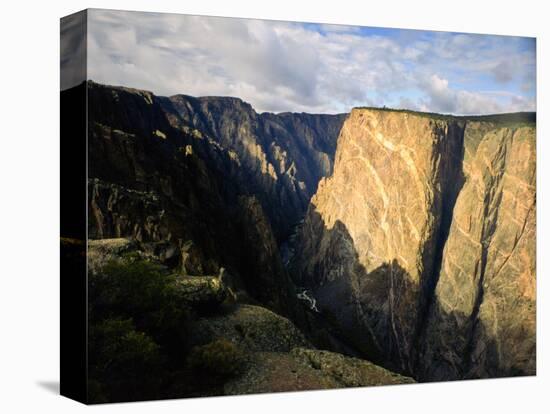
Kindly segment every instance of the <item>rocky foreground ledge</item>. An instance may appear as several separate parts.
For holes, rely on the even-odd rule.
[[[231,281],[223,271],[221,275],[188,276],[176,275],[174,280],[175,288],[182,294],[182,304],[199,310],[188,328],[192,355],[215,348],[217,353],[227,349],[235,354],[238,361],[233,374],[218,388],[210,389],[208,395],[231,395],[255,393],[326,389],[412,383],[413,379],[399,375],[365,360],[346,356],[338,353],[315,349],[298,328],[289,320],[261,306],[247,303],[229,287]],[[98,272],[108,263],[139,259],[154,262],[159,260],[154,255],[145,252],[138,242],[127,239],[105,239],[88,241],[88,267],[91,272]],[[200,308],[209,310],[201,313]]]
[[[255,352],[251,354],[247,361],[246,369],[243,375],[227,383],[224,388],[225,393],[229,395],[256,393],[281,392],[352,387],[357,387],[414,383],[413,379],[392,372],[367,361],[327,351],[304,348],[294,348],[289,352],[285,353],[277,352]]]

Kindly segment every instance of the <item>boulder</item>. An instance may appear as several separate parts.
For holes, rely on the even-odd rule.
[[[245,304],[238,304],[233,306],[225,313],[201,318],[197,320],[192,328],[193,334],[192,342],[196,345],[203,345],[220,338],[228,339],[238,345],[247,352],[287,352],[296,347],[309,346],[308,342],[303,335],[291,321],[263,307]]]
[[[176,278],[175,285],[177,290],[181,295],[183,301],[193,307],[198,307],[213,310],[223,302],[227,296],[227,291],[217,276],[179,276]]]
[[[282,392],[369,386],[414,383],[415,381],[410,378],[399,375],[366,361],[341,355],[336,353],[302,348],[295,348],[289,353],[265,352],[258,352],[251,355],[245,364],[245,370],[244,374],[226,383],[224,387],[224,393],[231,395],[273,392]]]

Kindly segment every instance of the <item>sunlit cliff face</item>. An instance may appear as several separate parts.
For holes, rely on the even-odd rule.
[[[339,136],[333,175],[321,181],[311,203],[299,240],[295,257],[296,279],[314,291],[320,309],[333,313],[355,343],[373,356],[426,379],[461,378],[492,375],[504,375],[514,372],[533,373],[535,368],[534,286],[535,280],[535,128],[533,123],[513,122],[482,122],[473,119],[445,117],[377,109],[354,109],[344,125]]]

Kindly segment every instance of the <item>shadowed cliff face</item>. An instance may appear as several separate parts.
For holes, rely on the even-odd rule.
[[[270,113],[259,114],[248,104],[237,98],[223,97],[211,97],[195,98],[183,95],[177,95],[166,99],[161,99],[162,105],[172,125],[212,140],[215,144],[228,151],[231,156],[242,168],[240,177],[242,185],[257,196],[273,225],[277,239],[282,240],[288,236],[292,227],[303,215],[321,177],[329,175],[332,169],[337,137],[347,114],[333,115],[319,115],[291,113],[274,114]]]
[[[321,309],[330,314],[343,333],[369,357],[424,380],[434,380],[526,374],[535,373],[534,321],[535,261],[534,211],[535,201],[535,154],[534,127],[476,122],[467,119],[420,116],[409,113],[366,109],[352,110],[340,134],[333,175],[319,184],[300,233],[292,267],[296,282],[311,289]]]
[[[469,377],[465,376],[451,375],[446,371],[439,376],[428,376],[417,373],[419,368],[426,368],[437,372],[441,370],[441,361],[435,359],[422,361],[425,365],[419,364],[410,368],[403,364],[404,356],[399,346],[404,337],[405,332],[401,320],[396,315],[419,312],[419,308],[409,305],[417,299],[413,296],[417,289],[411,282],[411,276],[400,264],[398,259],[388,260],[369,272],[361,263],[352,238],[346,227],[341,221],[337,221],[332,228],[326,228],[319,214],[311,214],[317,230],[322,231],[330,249],[337,250],[338,260],[333,257],[318,265],[314,272],[321,273],[328,270],[337,276],[317,286],[314,291],[321,317],[329,323],[334,334],[339,337],[369,360],[398,372],[413,372],[424,381],[449,380]],[[498,352],[497,343],[481,322],[477,327],[479,336],[483,338],[484,353],[489,361],[495,358]],[[457,310],[445,310],[435,297],[429,308],[447,320],[464,319],[469,316]],[[423,349],[425,338],[423,337],[414,343],[410,352],[415,358],[418,350]],[[472,373],[471,378],[480,378]]]
[[[162,258],[167,265],[177,268],[180,273],[192,275],[217,275],[222,267],[228,270],[247,290],[257,300],[285,315],[292,313],[297,306],[292,284],[282,264],[272,228],[261,204],[254,195],[240,186],[243,167],[226,150],[208,140],[170,124],[160,103],[160,99],[147,92],[124,88],[108,87],[89,82],[88,86],[90,131],[88,140],[89,160],[89,238],[128,237],[142,242],[154,254]]]

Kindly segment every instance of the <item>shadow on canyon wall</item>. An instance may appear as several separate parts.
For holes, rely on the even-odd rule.
[[[208,164],[208,168],[223,175],[242,193],[257,196],[273,228],[278,243],[288,237],[291,225],[301,217],[307,208],[309,198],[316,188],[316,183],[320,177],[328,172],[335,151],[336,139],[325,138],[326,142],[316,146],[312,137],[322,137],[321,131],[327,130],[327,137],[335,137],[346,115],[268,114],[257,114],[250,105],[236,98],[198,98],[179,96],[169,98],[156,96],[146,91],[101,85],[90,81],[87,85],[90,104],[90,126],[96,129],[106,128],[112,137],[125,142],[113,151],[101,151],[98,157],[90,158],[89,166],[98,173],[122,176],[125,185],[145,187],[144,176],[145,170],[130,171],[129,176],[121,170],[128,166],[133,168],[137,165],[119,155],[132,155],[132,146],[138,144],[147,149],[146,156],[138,161],[149,167],[153,177],[160,176],[166,181],[162,184],[166,187],[172,183],[162,172],[166,165],[159,156],[159,150],[164,156],[180,152],[188,156],[196,156]],[[237,127],[241,124],[247,127],[242,131]],[[292,136],[292,132],[297,131],[302,135]],[[115,182],[106,177],[106,181]]]
[[[337,220],[332,228],[327,228],[319,214],[314,213],[319,226],[322,222],[325,240],[331,245],[348,246],[344,254],[338,253],[336,249],[328,250],[332,256],[323,258],[323,262],[307,275],[297,273],[295,268],[291,272],[296,282],[310,289],[316,299],[320,314],[318,318],[323,319],[330,333],[369,360],[394,371],[409,375],[422,382],[479,378],[530,375],[520,367],[503,368],[499,361],[499,352],[497,340],[476,314],[468,315],[458,312],[446,312],[438,302],[433,285],[430,298],[424,298],[418,293],[426,291],[419,284],[415,283],[396,258],[385,262],[370,272],[362,265],[353,240],[344,223]],[[426,327],[427,322],[432,315],[437,315],[438,325]],[[425,300],[429,309],[422,310],[422,304]],[[330,344],[317,343],[322,347]]]
[[[218,146],[204,139],[197,139],[187,132],[171,126],[155,97],[121,89],[114,91],[99,86],[89,87],[90,111],[90,131],[88,144],[89,162],[89,238],[129,237],[150,245],[156,255],[167,258],[170,266],[180,266],[184,273],[192,275],[216,275],[222,266],[234,275],[238,275],[252,296],[270,308],[284,315],[291,313],[296,297],[278,256],[277,244],[273,234],[265,201],[246,186],[247,177],[239,163]],[[264,180],[271,180],[269,187],[273,187],[274,179],[268,174],[263,174]]]

